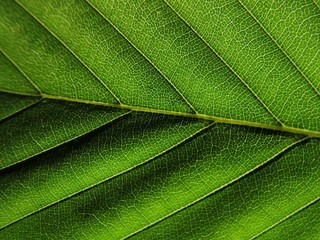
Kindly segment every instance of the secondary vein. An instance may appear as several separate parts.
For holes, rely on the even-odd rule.
[[[157,65],[139,49],[125,34],[121,31],[103,14],[89,1],[87,0],[85,0],[92,8],[110,24],[126,41],[150,63],[157,72],[163,77],[185,102],[191,109],[194,113],[198,113],[196,109],[194,107],[183,94],[172,82],[161,70],[160,68],[156,66]]]
[[[64,201],[67,199],[74,197],[74,196],[87,191],[104,183],[105,183],[130,172],[147,164],[161,156],[181,146],[187,142],[188,141],[197,137],[198,137],[207,130],[211,128],[211,127],[216,123],[212,122],[192,134],[175,144],[153,156],[140,163],[133,166],[110,177],[80,190],[80,191],[75,192],[67,196],[40,208],[6,225],[1,228],[0,229],[3,229],[16,223],[36,213],[44,210],[55,205],[62,201]],[[128,112],[111,121],[106,123],[104,126],[130,113],[131,112]]]
[[[39,94],[42,94],[41,89],[31,80],[19,66],[3,49],[1,49],[1,51],[3,54],[14,66],[24,77],[35,89]]]
[[[237,182],[242,180],[248,176],[253,172],[257,171],[267,164],[273,160],[282,153],[286,151],[299,143],[303,142],[310,138],[307,137],[306,138],[300,139],[290,144],[281,150],[273,156],[265,161],[258,165],[241,175],[235,178],[229,182],[215,189],[207,194],[180,208],[167,215],[148,225],[144,227],[125,237],[123,239],[127,239],[136,235],[140,233],[145,230],[150,228],[181,212],[187,209],[204,200],[220,191],[224,190],[233,185]]]
[[[12,117],[17,114],[21,112],[22,111],[26,110],[34,106],[38,103],[44,99],[40,97],[39,98],[34,100],[34,102],[30,103],[27,105],[21,108],[14,112],[10,113],[10,114],[5,116],[4,118],[0,119],[0,123],[6,119],[10,117]]]
[[[307,77],[303,72],[294,62],[286,52],[281,46],[275,39],[266,29],[253,14],[241,1],[242,0],[237,0],[239,3],[245,10],[250,16],[268,36],[272,41],[280,50],[286,57],[289,61],[297,70],[307,82],[313,89],[317,94],[319,96],[320,96],[320,92],[318,90]]]
[[[320,197],[317,197],[317,198],[306,204],[300,208],[284,218],[277,222],[271,226],[267,228],[258,234],[252,237],[251,239],[256,239],[258,238],[267,232],[271,230],[284,222],[289,219],[296,215],[302,211],[306,209],[312,205],[316,203],[320,200]]]
[[[312,0],[312,1],[319,10],[320,10],[320,9],[319,5],[314,1],[316,0]]]
[[[119,97],[115,95],[113,91],[106,85],[92,69],[73,51],[69,47],[66,43],[65,43],[54,33],[44,24],[35,16],[22,4],[17,0],[15,0],[29,15],[33,18],[42,26],[56,39],[75,57],[89,72],[93,75],[108,92],[114,97],[119,104],[123,104],[122,103]]]
[[[238,74],[222,57],[202,36],[191,26],[189,22],[187,22],[171,5],[166,1],[168,0],[163,0],[172,11],[189,27],[198,37],[220,60],[240,81],[249,91],[258,101],[276,121],[277,122],[281,125],[284,125],[281,121],[269,108],[255,92],[251,88]]]

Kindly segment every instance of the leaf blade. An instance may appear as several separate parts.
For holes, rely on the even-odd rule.
[[[320,196],[318,163],[320,131],[319,127],[320,111],[318,86],[319,54],[319,10],[315,1],[307,0],[298,2],[220,1],[169,1],[126,1],[67,0],[62,3],[56,0],[44,4],[36,1],[2,0],[1,4],[0,33],[0,99],[0,148],[1,154],[0,169],[0,218],[1,238],[94,238],[217,238],[288,237],[295,233],[305,238],[306,231],[301,226],[309,221],[310,234],[318,234],[312,217],[317,215],[317,202]],[[293,230],[284,232],[293,224],[298,224]]]
[[[91,106],[74,103],[64,103],[57,101],[44,100],[20,113],[14,118],[9,119],[5,122],[0,124],[0,130],[1,134],[0,139],[1,144],[2,160],[0,164],[0,169],[3,169],[27,159],[78,137],[120,117],[128,113],[128,111],[124,110],[112,109],[108,111],[98,106]]]
[[[102,222],[108,221],[109,230],[99,223],[94,231],[103,231],[105,235],[110,231],[117,238],[122,238],[144,226],[149,225],[149,221],[156,220],[169,214],[175,209],[179,209],[186,204],[191,202],[216,188],[218,189],[224,184],[243,174],[271,158],[281,150],[285,149],[295,143],[299,138],[284,135],[279,138],[271,133],[263,139],[255,138],[260,131],[244,129],[238,133],[238,127],[230,127],[219,124],[205,132],[192,141],[186,143],[160,158],[123,175],[97,186],[67,200],[28,217],[4,229],[14,229],[18,226],[25,228],[26,225],[31,224],[40,216],[50,214],[58,208],[71,204],[75,204],[79,206],[87,205],[93,194],[99,194],[91,199],[96,203],[92,203],[95,209],[106,209],[99,214],[108,214]],[[230,143],[226,145],[237,145],[237,142],[243,140],[243,148],[247,149],[247,154],[240,149],[234,148],[233,152],[228,152],[224,139]],[[69,228],[73,229],[73,224],[82,224],[75,220],[79,217],[77,211],[73,215],[73,220],[68,221],[71,225],[64,230],[65,238],[70,234],[80,234],[80,233],[65,231]],[[241,167],[236,167],[241,159],[246,159],[248,155],[252,157],[252,162],[243,163]],[[90,171],[82,170],[84,176],[79,175],[79,180],[85,181]],[[82,217],[99,216],[91,210]],[[36,190],[39,188],[35,186],[25,188],[32,189],[37,192],[48,192]],[[207,142],[214,142],[211,149],[206,147]],[[139,202],[138,206],[126,210],[125,206],[133,206]],[[46,230],[46,232],[54,237],[55,231]],[[167,207],[159,205],[166,199]],[[107,191],[107,199],[99,201],[100,197],[104,198]],[[110,150],[97,153],[99,155],[110,152]],[[229,138],[230,134],[235,136],[234,141]],[[83,161],[72,163],[76,170],[76,165]],[[49,221],[60,221],[58,217]],[[9,195],[11,187],[7,186],[7,190]],[[207,168],[208,164],[214,167],[214,169]],[[199,155],[199,148],[204,152]],[[81,228],[88,235],[92,234]],[[265,148],[266,141],[270,147]],[[80,154],[86,156],[85,151]],[[76,157],[77,153],[70,153]],[[66,166],[70,165],[66,159]],[[62,170],[53,172],[67,172]],[[20,198],[25,199],[23,193]],[[95,208],[100,204],[102,208]],[[225,161],[230,156],[230,161]],[[111,155],[107,154],[112,161]],[[82,167],[77,170],[78,174]],[[25,186],[29,185],[26,180]],[[154,195],[146,198],[149,194]],[[38,162],[44,164],[43,160]],[[9,199],[8,203],[14,201]],[[43,177],[49,174],[42,174]],[[49,168],[44,166],[44,170]],[[98,174],[93,171],[93,175]],[[40,182],[35,179],[35,183]],[[106,166],[111,167],[110,163]],[[137,190],[140,194],[136,195]],[[82,149],[81,145],[77,147]],[[149,220],[145,219],[147,215]],[[131,222],[134,217],[135,221]],[[119,162],[115,159],[115,163]],[[28,175],[27,171],[24,175]]]

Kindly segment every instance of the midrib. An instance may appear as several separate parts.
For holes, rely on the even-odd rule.
[[[0,89],[0,92],[33,97],[40,97],[43,99],[49,99],[87,104],[103,106],[129,110],[139,112],[144,112],[177,116],[193,118],[207,120],[222,123],[237,125],[252,127],[257,127],[257,128],[273,130],[305,135],[311,137],[320,138],[320,132],[316,131],[298,128],[286,126],[280,126],[264,124],[264,123],[253,122],[228,118],[225,118],[209,115],[197,113],[196,114],[192,113],[178,112],[159,109],[148,108],[123,104],[110,103],[87,100],[57,96],[46,94],[32,94],[17,92],[13,92],[5,90]]]

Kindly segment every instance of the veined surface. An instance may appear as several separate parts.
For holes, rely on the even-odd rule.
[[[0,93],[0,141],[1,145],[0,178],[0,236],[4,239],[71,239],[121,239],[130,237],[144,239],[188,239],[211,238],[215,239],[282,238],[317,238],[319,234],[319,213],[320,181],[320,56],[320,10],[317,1],[258,1],[234,0],[212,1],[170,0],[130,1],[68,0],[64,1],[2,0],[0,4]]]

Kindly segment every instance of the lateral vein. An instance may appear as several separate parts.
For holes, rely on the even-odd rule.
[[[320,200],[320,197],[317,197],[317,198],[306,204],[300,208],[284,218],[279,221],[271,226],[267,228],[258,234],[252,237],[251,239],[256,239],[258,238],[267,232],[271,230],[284,222],[297,214],[306,209],[310,206],[316,203]]]
[[[50,204],[40,208],[6,225],[1,228],[0,229],[0,230],[5,228],[18,222],[36,213],[44,210],[60,202],[73,197],[76,195],[80,194],[111,180],[128,173],[142,166],[147,164],[168,152],[173,150],[179,147],[191,139],[192,139],[199,136],[206,130],[207,130],[212,127],[215,123],[216,122],[212,122],[180,141],[161,152],[153,156],[142,162],[131,167],[112,176],[87,187],[79,191],[73,193]],[[117,118],[118,119],[130,113],[130,112],[127,113]],[[106,123],[104,126],[111,122],[115,120],[115,119],[110,122]]]
[[[281,46],[273,37],[265,28],[259,21],[252,13],[241,1],[242,0],[237,0],[239,3],[245,10],[254,20],[259,26],[268,36],[272,41],[280,50],[286,57],[290,62],[297,70],[303,77],[307,82],[313,89],[317,94],[319,96],[320,96],[320,92],[318,90],[307,77],[303,72],[294,62],[286,52]]]
[[[108,92],[113,96],[120,105],[122,104],[119,98],[113,92],[100,78],[82,59],[73,51],[68,47],[66,43],[65,43],[54,33],[44,24],[34,15],[21,3],[20,4],[19,0],[15,0],[15,2],[19,4],[26,12],[42,26],[57,40],[76,58],[89,72],[93,75]]]
[[[143,231],[152,227],[159,223],[164,221],[169,218],[179,213],[204,200],[220,191],[224,190],[231,186],[237,182],[242,180],[246,177],[251,173],[261,168],[281,154],[291,148],[297,144],[309,139],[309,137],[307,137],[298,140],[290,144],[281,150],[270,158],[258,165],[227,183],[217,188],[201,197],[186,205],[161,218],[154,222],[144,227],[125,237],[123,239],[127,239],[136,235]]]
[[[3,49],[1,49],[1,51],[3,54],[14,66],[24,77],[35,89],[39,94],[42,94],[42,92],[38,86],[30,79],[27,75],[19,66]]]
[[[191,109],[193,112],[197,114],[198,113],[196,109],[194,107],[183,94],[172,82],[156,65],[153,61],[142,52],[124,33],[119,29],[103,14],[89,1],[91,0],[85,0],[93,9],[111,25],[127,42],[150,63],[153,67],[169,84],[178,94],[185,102]]]
[[[29,156],[25,158],[19,160],[19,161],[12,163],[8,165],[3,166],[5,167],[0,168],[0,172],[1,171],[4,169],[8,168],[25,161],[33,157],[48,151],[62,145],[78,138],[101,127],[105,126],[105,125],[114,121],[130,113],[131,113],[131,111],[127,111],[120,115],[107,122],[102,125],[96,127],[88,131],[83,133],[80,135],[75,136],[57,144],[46,149],[35,154]],[[43,100],[42,98],[41,100]]]
[[[320,9],[319,5],[314,1],[316,0],[312,0],[312,1],[319,10],[320,10]]]
[[[39,99],[35,99],[35,101],[23,107],[16,111],[11,113],[0,120],[0,123],[6,119],[15,115],[25,110],[35,106],[38,103],[44,99],[40,98],[37,98]]]
[[[238,74],[222,57],[204,38],[202,38],[200,34],[183,18],[167,1],[168,0],[163,0],[172,11],[189,27],[198,37],[215,55],[219,58],[224,65],[228,67],[228,68],[239,80],[249,91],[258,101],[266,110],[276,121],[278,123],[283,126],[285,125],[281,122],[281,121],[269,108],[255,92],[251,88]]]

